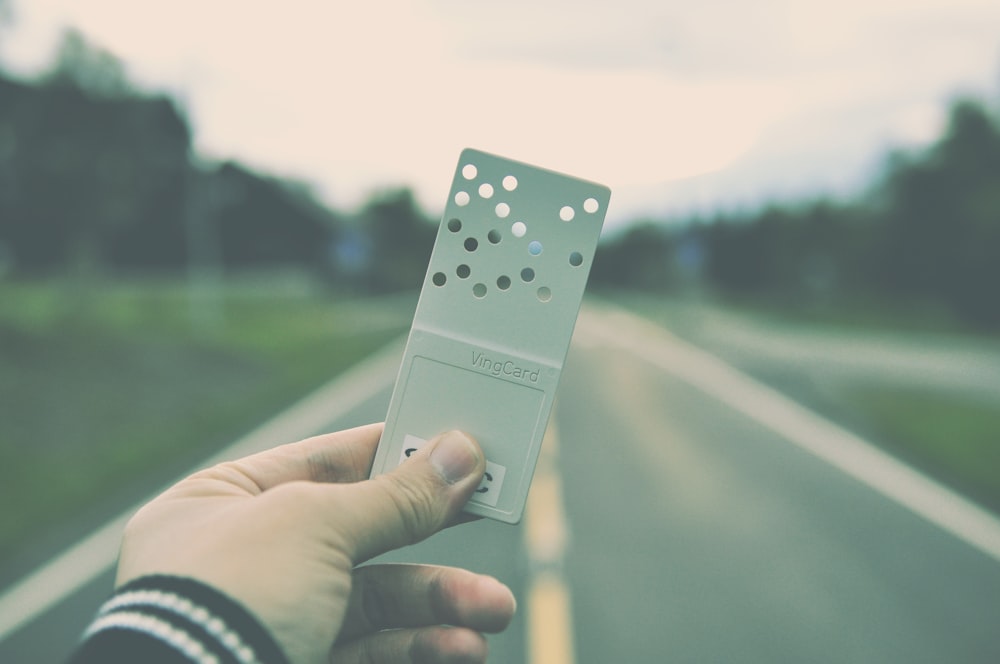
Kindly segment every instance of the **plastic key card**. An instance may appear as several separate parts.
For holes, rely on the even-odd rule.
[[[465,508],[470,513],[514,524],[520,520],[611,193],[607,187],[471,149],[462,151],[434,246],[371,474],[386,473],[439,433],[452,429],[466,430],[478,440],[488,460],[484,479]]]

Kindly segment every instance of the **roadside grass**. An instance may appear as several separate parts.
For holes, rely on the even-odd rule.
[[[841,390],[840,397],[863,426],[868,429],[891,450],[946,482],[959,487],[971,496],[995,510],[1000,511],[1000,405],[944,393],[899,386],[889,389],[870,386],[855,386]]]
[[[972,337],[995,338],[995,334],[964,321],[943,304],[924,301],[857,296],[849,298],[819,298],[812,300],[800,298],[793,302],[785,302],[764,298],[749,298],[732,297],[721,300],[727,307],[747,315],[810,324],[824,325],[870,332],[875,331],[891,332],[904,331],[910,332],[917,331],[927,334],[958,334]]]
[[[873,442],[1000,514],[1000,395],[934,390],[908,384],[893,384],[887,378],[876,385],[869,382],[838,379],[827,389],[810,391],[811,405],[863,434]],[[916,335],[946,342],[950,338],[972,341],[986,348],[1000,348],[995,336],[981,330],[970,331],[939,311],[914,310],[896,316],[897,308],[887,306],[881,311],[872,303],[856,309],[846,310],[820,307],[811,311],[773,306],[754,308],[745,302],[735,303],[710,300],[706,303],[712,310],[725,312],[733,325],[743,321],[811,332],[818,329],[835,330],[848,334]],[[625,306],[697,343],[701,312],[698,301],[625,293],[615,295],[615,303]],[[820,377],[808,374],[803,380],[815,386]]]
[[[68,283],[48,281],[37,283],[0,283],[0,502],[0,569],[37,536],[76,517],[121,488],[149,485],[147,491],[159,485],[144,478],[161,475],[164,466],[184,468],[257,424],[407,330],[415,301],[408,297],[368,301],[335,300],[311,288],[223,286],[208,303],[214,324],[193,325],[191,303],[183,282],[114,282],[83,290]]]
[[[897,302],[857,297],[850,300],[820,300],[809,302],[782,302],[774,299],[741,297],[724,297],[705,294],[695,296],[675,295],[656,295],[631,291],[612,291],[600,292],[600,297],[620,303],[656,321],[675,320],[677,312],[707,303],[716,308],[752,321],[818,327],[864,333],[900,333],[933,336],[960,336],[989,343],[996,342],[1000,337],[996,332],[971,325],[957,317],[943,306],[919,302]]]

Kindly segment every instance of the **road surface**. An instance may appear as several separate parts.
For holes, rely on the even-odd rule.
[[[520,600],[518,616],[508,633],[489,639],[494,662],[822,662],[1000,662],[1000,525],[994,517],[879,455],[855,438],[675,338],[618,311],[591,308],[582,316],[563,377],[540,471],[524,523],[516,527],[484,521],[457,528],[391,557],[396,560],[456,564],[491,573],[511,585]],[[110,571],[104,571],[0,640],[0,662],[60,662],[110,586]],[[368,376],[357,402],[326,419],[314,417],[308,426],[315,431],[337,429],[383,418],[394,374],[390,361]]]

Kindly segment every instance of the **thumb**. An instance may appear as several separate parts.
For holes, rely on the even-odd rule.
[[[344,503],[340,517],[352,561],[356,564],[386,551],[418,542],[451,524],[480,482],[485,470],[485,456],[477,443],[468,435],[458,431],[451,431],[437,437],[390,473],[351,485],[339,485]]]

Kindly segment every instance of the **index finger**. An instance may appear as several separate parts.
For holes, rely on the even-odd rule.
[[[355,568],[346,615],[337,641],[344,642],[381,630],[446,625],[465,627],[484,632],[501,632],[508,626],[516,609],[516,601],[510,589],[496,579],[459,568],[430,565],[398,564],[374,564]]]
[[[236,460],[224,463],[204,471],[200,475],[217,475],[235,472],[249,480],[262,492],[281,484],[296,481],[305,481],[335,483],[349,483],[368,479],[375,453],[384,426],[382,422],[312,437],[298,442],[283,445]]]

